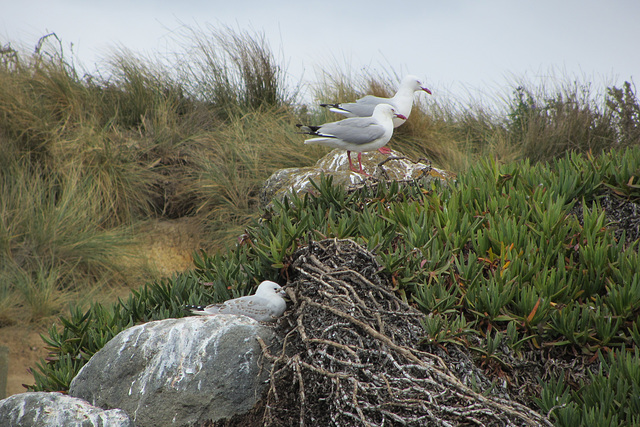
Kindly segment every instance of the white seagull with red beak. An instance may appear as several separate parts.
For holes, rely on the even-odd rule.
[[[390,104],[402,117],[393,118],[394,128],[403,124],[410,115],[412,109],[414,98],[414,93],[420,91],[424,91],[430,94],[432,93],[428,88],[424,87],[420,80],[415,75],[407,75],[402,81],[396,94],[390,98],[385,98],[368,95],[352,103],[319,104],[320,106],[325,107],[336,113],[341,114],[347,117],[365,117],[372,116],[375,107],[380,104]]]
[[[406,121],[406,116],[398,113],[394,107],[388,104],[378,104],[373,109],[373,114],[369,117],[355,117],[335,122],[331,122],[318,126],[311,126],[297,125],[303,133],[318,137],[306,140],[304,144],[318,144],[346,150],[351,170],[357,173],[368,175],[362,168],[361,157],[362,152],[379,150],[388,143],[393,133],[394,126],[393,119],[398,118]],[[355,169],[352,163],[350,155],[351,151],[358,152],[359,169]]]

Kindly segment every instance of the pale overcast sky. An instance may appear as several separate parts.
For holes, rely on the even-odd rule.
[[[0,44],[32,49],[39,37],[49,32],[55,32],[67,49],[70,44],[81,63],[89,71],[116,46],[123,46],[135,52],[164,54],[174,49],[175,32],[185,25],[193,28],[220,25],[264,33],[273,51],[287,66],[291,83],[317,81],[316,70],[328,71],[340,65],[357,74],[360,69],[416,74],[434,91],[434,95],[490,92],[505,87],[516,77],[533,81],[553,73],[557,76],[602,84],[621,84],[626,80],[637,82],[640,71],[640,0],[550,0],[350,1],[273,1],[127,0],[104,1],[82,0],[15,0],[4,2],[0,14]]]

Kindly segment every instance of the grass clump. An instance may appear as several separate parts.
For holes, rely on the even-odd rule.
[[[257,216],[260,191],[264,183],[274,171],[281,168],[298,167],[302,164],[312,165],[322,154],[322,149],[311,146],[298,145],[297,136],[290,130],[295,128],[295,120],[287,110],[262,110],[246,114],[241,118],[231,120],[212,140],[208,141],[210,152],[207,156],[195,160],[197,179],[193,188],[197,212],[202,216],[212,236],[218,236],[220,243],[237,238],[248,224]]]
[[[73,293],[102,281],[108,275],[119,275],[120,271],[113,254],[124,252],[131,241],[125,228],[102,229],[107,218],[95,202],[98,196],[94,184],[76,175],[53,177],[34,173],[32,169],[25,166],[12,168],[0,172],[0,219],[3,223],[0,250],[3,254],[0,267],[5,295],[17,296],[18,305],[14,299],[14,310],[23,312],[27,319],[36,320],[59,312],[68,300]]]
[[[226,119],[263,108],[270,109],[279,108],[292,105],[295,101],[297,90],[290,91],[286,83],[285,71],[271,50],[263,34],[255,34],[226,27],[220,29],[209,27],[208,31],[192,30],[187,32],[187,43],[196,45],[191,49],[187,49],[185,55],[178,58],[178,63],[183,65],[178,68],[178,77],[188,92],[207,104],[214,106],[215,110],[222,118]]]

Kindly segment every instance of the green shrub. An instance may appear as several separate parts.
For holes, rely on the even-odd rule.
[[[620,352],[610,353],[606,356],[598,352],[600,363],[598,371],[590,374],[589,382],[580,384],[578,389],[572,391],[562,378],[543,384],[540,398],[536,400],[542,411],[550,414],[552,420],[559,426],[592,425],[607,425],[611,426],[628,425],[637,425],[640,421],[640,355],[637,346],[634,351],[627,351],[623,348]]]
[[[568,151],[592,151],[598,153],[616,145],[617,141],[617,131],[609,109],[595,101],[589,85],[576,82],[553,89],[550,93],[543,89],[536,93],[520,85],[514,91],[507,123],[512,143],[522,146],[522,156],[534,160],[550,160],[563,155]]]
[[[607,89],[607,94],[606,105],[612,112],[618,136],[617,142],[622,146],[637,144],[640,139],[640,106],[635,90],[631,83],[626,81],[623,88],[611,87]]]

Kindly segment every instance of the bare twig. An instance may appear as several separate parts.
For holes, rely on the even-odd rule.
[[[470,377],[482,378],[482,374],[469,359],[455,360],[414,348],[423,332],[420,322],[422,314],[406,304],[386,287],[373,256],[353,241],[332,239],[313,243],[294,256],[288,290],[294,294],[295,306],[288,314],[293,319],[283,319],[279,325],[290,325],[281,354],[275,357],[263,347],[265,357],[273,363],[265,425],[360,425],[379,426],[388,424],[409,425],[457,425],[461,424],[490,425],[550,425],[548,418],[508,398],[505,391],[502,396],[486,396],[473,390],[470,384],[457,377],[448,366],[466,364]],[[290,389],[293,383],[298,387],[294,395]],[[489,389],[491,383],[485,379],[483,384]],[[298,414],[293,416],[296,407]]]

